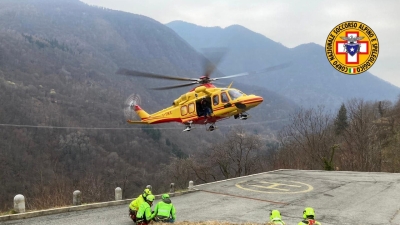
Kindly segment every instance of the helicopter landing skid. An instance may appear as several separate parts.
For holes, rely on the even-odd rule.
[[[248,114],[246,113],[242,113],[234,115],[234,119],[247,120],[248,118]]]
[[[182,132],[189,131],[191,131],[191,127],[192,121],[187,122],[189,123],[185,123],[186,127]]]
[[[216,127],[218,126],[215,126],[214,122],[213,124],[209,126],[206,130],[209,131],[213,131],[218,128]]]
[[[247,120],[248,118],[247,114],[241,114],[239,118],[241,120]]]

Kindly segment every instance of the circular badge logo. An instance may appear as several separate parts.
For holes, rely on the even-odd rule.
[[[360,74],[368,70],[376,62],[379,51],[379,44],[378,39],[374,31],[364,23],[356,21],[348,21],[339,24],[334,28],[331,31],[326,40],[325,49],[327,58],[331,65],[337,70],[345,74],[352,75]]]

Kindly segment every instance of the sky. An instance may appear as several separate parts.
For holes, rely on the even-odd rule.
[[[218,26],[223,28],[237,24],[263,35],[290,48],[303,44],[312,42],[324,46],[327,36],[336,25],[346,21],[359,21],[369,26],[377,35],[379,42],[379,55],[377,60],[369,71],[376,76],[395,85],[400,87],[400,11],[400,0],[338,0],[334,1],[322,0],[203,0],[93,0],[80,0],[88,4],[138,14],[152,18],[164,24],[172,21],[179,20],[206,27],[213,27]]]

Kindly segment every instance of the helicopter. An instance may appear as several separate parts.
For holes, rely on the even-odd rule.
[[[129,101],[128,105],[129,109],[133,110],[140,117],[141,121],[132,120],[128,119],[127,122],[131,124],[156,124],[174,122],[181,123],[185,125],[184,131],[191,131],[193,124],[198,124],[205,125],[210,124],[206,131],[214,131],[216,128],[216,122],[233,116],[234,119],[247,120],[248,116],[247,111],[257,106],[263,102],[263,97],[252,94],[246,94],[236,88],[232,88],[233,81],[228,87],[217,87],[212,83],[217,80],[264,73],[287,67],[287,63],[274,66],[272,66],[259,71],[241,73],[232,75],[215,78],[211,78],[211,74],[215,68],[214,64],[207,67],[204,75],[198,78],[192,78],[178,77],[126,69],[120,69],[115,73],[123,75],[171,80],[185,81],[190,83],[164,87],[152,88],[155,90],[165,90],[195,85],[197,86],[173,101],[172,105],[153,114],[149,114],[139,106],[138,101],[134,100]],[[207,108],[210,114],[207,117]]]

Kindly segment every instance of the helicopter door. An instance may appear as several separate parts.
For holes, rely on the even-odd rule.
[[[202,117],[200,116],[205,116],[206,114],[206,112],[203,106],[202,105],[202,101],[203,101],[207,102],[206,103],[205,105],[211,109],[211,113],[213,111],[211,105],[211,97],[205,97],[205,99],[203,100],[203,98],[199,100],[196,101],[197,116]]]
[[[220,103],[220,99],[219,94],[217,94],[212,97],[212,101],[213,111],[217,108],[218,108],[218,107]]]
[[[213,105],[214,107],[218,106],[219,102],[220,102],[219,97],[219,95],[214,95],[213,98]]]

